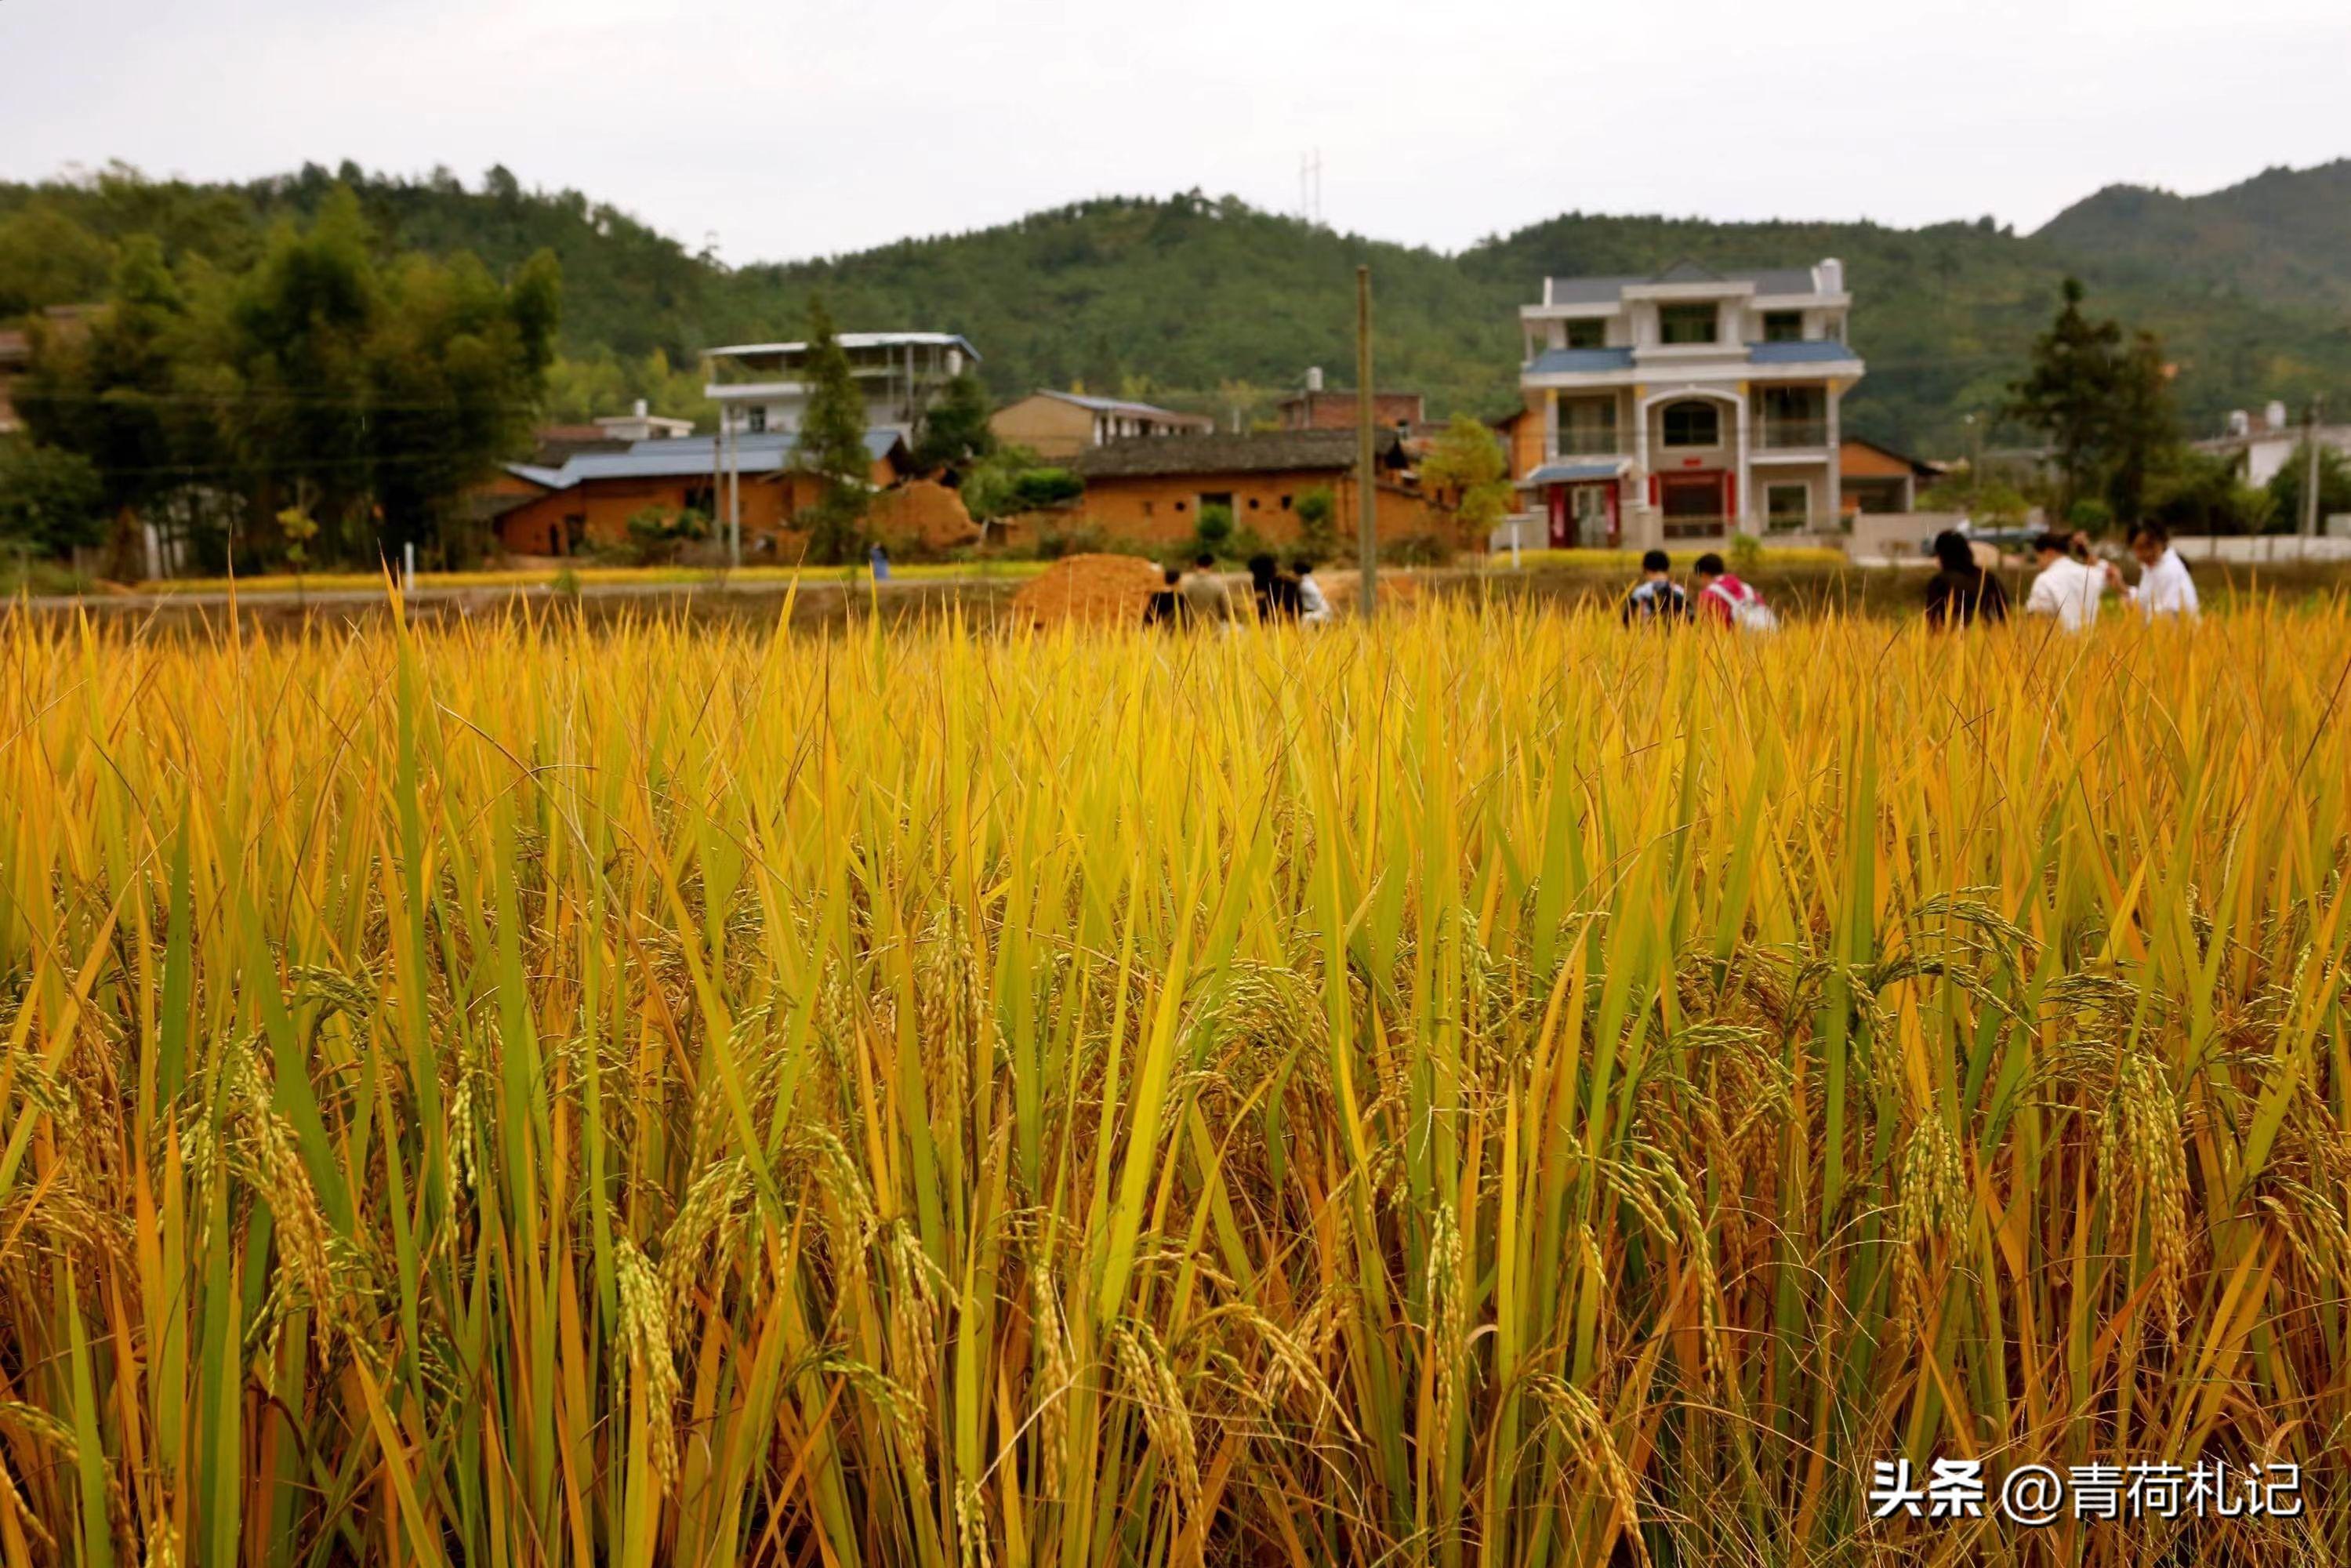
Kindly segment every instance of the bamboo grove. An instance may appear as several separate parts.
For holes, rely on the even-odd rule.
[[[1831,619],[1764,639],[1629,634],[1602,618],[1454,603],[1369,632],[1003,636],[955,622],[832,636],[538,621],[168,640],[10,616],[0,643],[0,1563],[1032,1565],[2334,1562],[2351,1550],[2342,1468],[2351,1403],[2351,1036],[2345,969],[2351,612],[2253,608],[2194,627],[1958,636]],[[2303,1515],[2049,1529],[1868,1518],[1872,1459],[2078,1463],[2213,1458],[2304,1466]]]

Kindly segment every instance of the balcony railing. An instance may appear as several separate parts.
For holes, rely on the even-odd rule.
[[[1826,420],[1781,419],[1765,419],[1759,426],[1758,441],[1761,448],[1769,450],[1822,448],[1830,444]]]
[[[1621,450],[1614,427],[1562,428],[1558,433],[1557,454],[1562,457],[1606,456],[1617,455]]]

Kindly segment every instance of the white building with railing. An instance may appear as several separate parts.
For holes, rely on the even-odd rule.
[[[1719,273],[1685,261],[1656,276],[1546,278],[1541,302],[1520,308],[1524,351],[1521,380],[1529,418],[1541,420],[1541,459],[1519,480],[1524,506],[1536,518],[1529,544],[1646,546],[1724,538],[1736,532],[1790,539],[1836,530],[1841,517],[1839,402],[1865,371],[1845,340],[1851,300],[1837,259],[1805,267]]]
[[[980,357],[966,339],[956,334],[924,331],[841,332],[836,337],[865,402],[868,429],[890,429],[913,441],[925,411],[947,382],[977,364]],[[808,344],[796,341],[727,346],[706,352],[711,376],[705,393],[719,404],[726,430],[737,434],[798,431],[801,424],[810,391],[806,373]]]

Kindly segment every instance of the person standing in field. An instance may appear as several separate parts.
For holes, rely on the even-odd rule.
[[[1691,618],[1687,595],[1670,577],[1670,560],[1664,549],[1652,549],[1645,553],[1642,562],[1643,580],[1635,586],[1623,603],[1620,615],[1624,625],[1677,624]]]
[[[2121,591],[2149,621],[2168,615],[2193,621],[2201,613],[2199,595],[2184,561],[2169,542],[2168,532],[2158,523],[2141,521],[2131,529],[2130,549],[2143,569],[2137,586],[2126,588],[2118,567],[2106,567],[2108,584]]]
[[[1196,558],[1192,570],[1182,578],[1179,586],[1180,597],[1193,622],[1228,625],[1234,621],[1234,607],[1230,591],[1217,572],[1214,554],[1204,552]]]
[[[1301,612],[1296,580],[1281,573],[1276,558],[1270,554],[1260,554],[1250,559],[1247,564],[1251,579],[1259,622],[1270,622],[1279,620],[1296,621]]]
[[[1695,603],[1697,618],[1702,622],[1741,631],[1770,631],[1777,628],[1777,618],[1764,603],[1759,590],[1729,571],[1721,555],[1709,551],[1700,556],[1693,567],[1698,588]]]
[[[1293,559],[1292,570],[1296,580],[1301,612],[1301,624],[1311,626],[1328,624],[1334,618],[1328,601],[1313,575],[1316,563],[1311,557],[1300,556]]]
[[[2062,532],[2051,531],[2041,534],[2034,542],[2039,570],[2031,587],[2025,609],[2027,614],[2053,617],[2061,628],[2068,632],[2085,631],[2095,623],[2106,581],[2105,570],[2077,559],[2072,554],[2075,538]]]
[[[2009,612],[2009,596],[1999,577],[1980,564],[1968,539],[1956,530],[1945,530],[1936,538],[1933,549],[1939,567],[1927,588],[1927,620],[1936,629],[1953,629],[1982,622],[1989,624],[2005,621]]]
[[[1143,620],[1145,626],[1159,626],[1173,630],[1183,630],[1190,622],[1189,608],[1180,591],[1183,573],[1179,567],[1170,566],[1164,569],[1164,587],[1151,595],[1145,608]]]

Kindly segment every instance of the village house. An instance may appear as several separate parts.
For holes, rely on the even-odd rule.
[[[2233,410],[2228,416],[2226,433],[2220,437],[2193,443],[2197,449],[2231,459],[2241,469],[2246,485],[2264,487],[2292,459],[2308,435],[2308,426],[2291,415],[2285,402],[2272,400],[2259,414]],[[2351,424],[2318,425],[2315,439],[2320,446],[2351,457]]]
[[[1839,401],[1865,371],[1844,338],[1851,302],[1838,260],[1806,267],[1719,272],[1685,261],[1656,276],[1546,278],[1541,302],[1521,307],[1523,416],[1508,434],[1519,486],[1541,536],[1553,546],[1719,542],[1735,532],[1783,540],[1835,529],[1843,510]]]
[[[929,331],[840,332],[836,340],[849,361],[851,373],[864,400],[868,428],[893,431],[912,442],[926,409],[947,382],[979,362],[979,354],[959,335]],[[726,430],[749,436],[797,431],[801,425],[811,388],[806,378],[808,344],[795,341],[730,346],[707,350],[711,378],[705,393],[719,404]]]
[[[1838,464],[1843,515],[1915,514],[1920,494],[1942,476],[1942,470],[1934,465],[1909,456],[1880,444],[1848,435],[1841,442]]]
[[[1107,398],[1047,389],[1002,406],[990,417],[990,428],[1000,442],[1030,449],[1041,458],[1058,461],[1072,457],[1085,449],[1134,437],[1207,434],[1215,431],[1214,418],[1178,413],[1135,401]]]
[[[1307,370],[1304,390],[1282,399],[1278,407],[1280,427],[1284,430],[1356,430],[1359,414],[1358,394],[1353,391],[1336,392],[1324,390],[1322,372],[1319,367]],[[1421,393],[1375,391],[1373,400],[1374,423],[1379,427],[1414,433],[1425,426],[1425,402]]]
[[[722,517],[722,455],[740,476],[740,521],[746,561],[796,559],[793,519],[818,498],[820,478],[794,465],[796,434],[777,432],[741,435],[721,451],[713,436],[658,436],[628,444],[618,451],[575,452],[556,467],[514,463],[484,493],[496,498],[495,533],[502,549],[514,555],[563,557],[627,542],[631,517],[692,511],[715,520]],[[911,462],[902,433],[885,428],[867,432],[872,484],[886,493],[910,476]]]
[[[1071,465],[1086,485],[1081,511],[1086,521],[1112,536],[1145,544],[1181,543],[1194,537],[1204,507],[1228,507],[1236,531],[1246,529],[1270,545],[1289,547],[1301,538],[1297,508],[1301,497],[1326,488],[1335,502],[1332,526],[1343,538],[1352,537],[1356,511],[1357,435],[1353,430],[1302,430],[1232,434],[1205,434],[1134,439],[1087,449]],[[1379,476],[1374,524],[1383,541],[1430,533],[1444,526],[1444,515],[1417,493],[1404,442],[1394,430],[1383,430],[1375,437],[1375,466]]]

